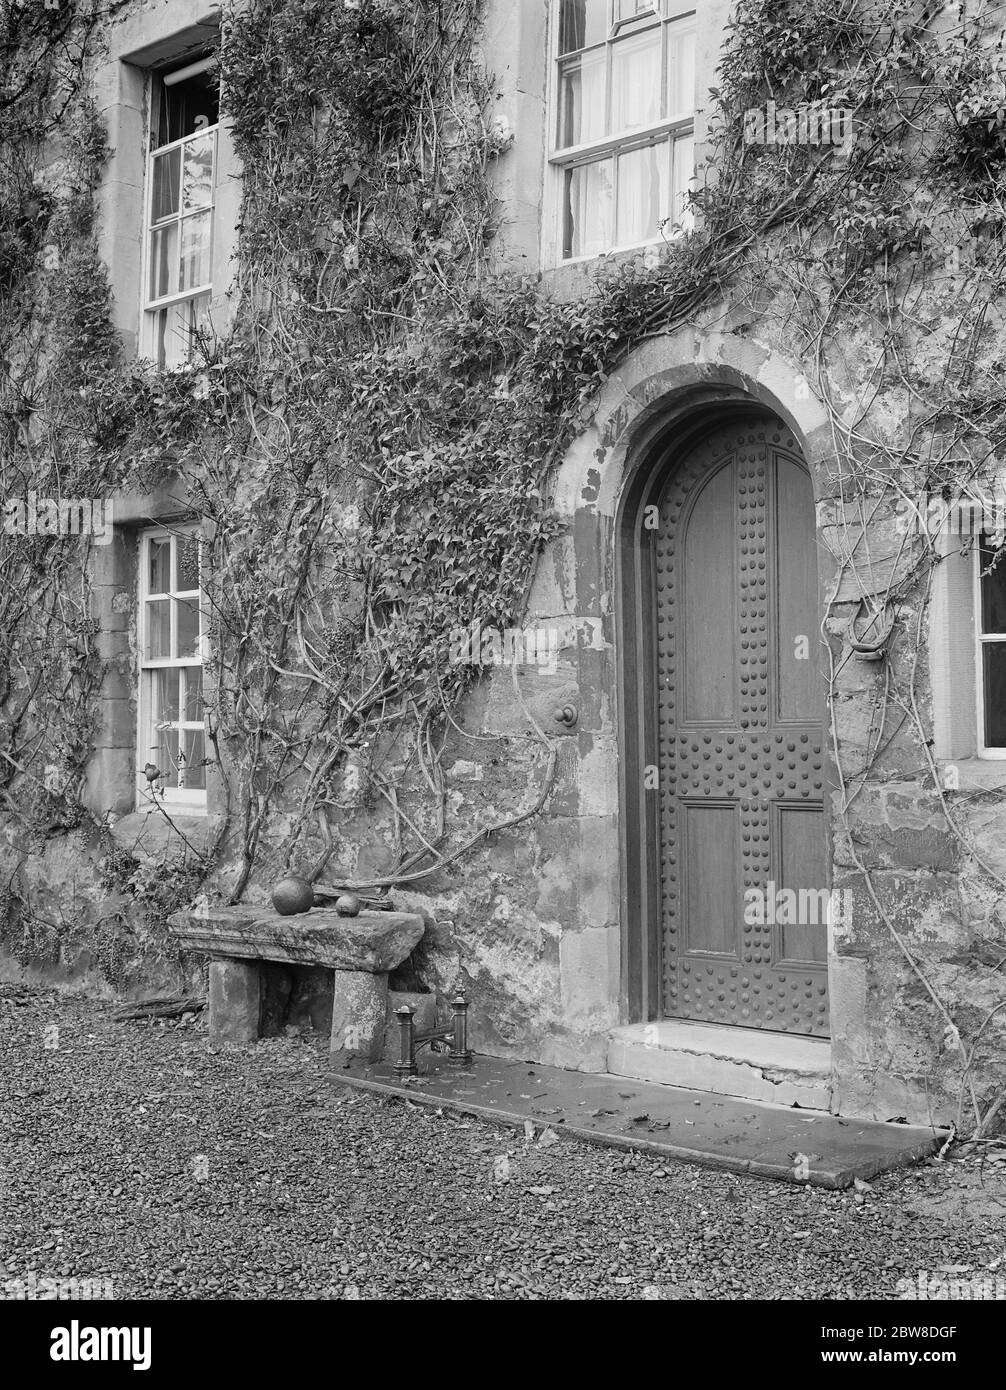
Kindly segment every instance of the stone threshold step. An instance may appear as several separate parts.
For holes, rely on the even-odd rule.
[[[831,1094],[831,1047],[827,1039],[678,1020],[621,1026],[610,1031],[606,1067],[611,1074],[772,1104],[830,1111]]]
[[[522,1129],[526,1121],[593,1143],[764,1177],[839,1189],[887,1170],[920,1161],[936,1150],[946,1135],[934,1129],[841,1118],[820,1112],[749,1101],[610,1075],[567,1071],[556,1067],[477,1056],[471,1069],[457,1070],[437,1058],[420,1060],[421,1076],[401,1080],[390,1064],[353,1060],[332,1074],[335,1082],[357,1089],[468,1114]]]

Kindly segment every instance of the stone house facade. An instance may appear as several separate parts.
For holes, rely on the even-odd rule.
[[[538,558],[524,631],[531,643],[514,673],[490,654],[445,749],[450,804],[477,825],[533,802],[543,771],[529,717],[556,750],[556,784],[541,813],[480,845],[456,873],[394,891],[396,906],[424,915],[428,935],[415,965],[422,984],[444,997],[461,984],[471,993],[474,1046],[492,1054],[669,1082],[853,1116],[948,1125],[967,1081],[986,1111],[1000,1094],[1004,992],[1000,873],[1006,872],[1001,803],[1006,757],[989,641],[999,581],[976,572],[977,552],[945,538],[926,592],[899,590],[906,515],[885,502],[867,517],[850,497],[837,463],[832,404],[849,413],[868,397],[889,441],[914,429],[912,402],[896,390],[875,394],[870,372],[880,338],[865,334],[823,380],[808,381],[807,346],[780,318],[727,291],[682,325],[640,343],[610,376],[555,474],[558,533]],[[540,276],[542,294],[564,301],[588,292],[598,266],[660,254],[660,218],[687,218],[683,192],[712,149],[710,123],[730,8],[726,1],[486,0],[481,45],[510,141],[494,172],[498,208],[497,269]],[[203,0],[131,0],[110,18],[92,89],[113,150],[102,175],[96,236],[111,286],[115,327],[127,352],[169,356],[176,319],[208,309],[226,326],[240,207],[240,175],[225,110],[199,108],[221,19]],[[172,683],[174,752],[195,769],[206,756],[196,706],[183,713],[200,658],[180,628],[199,581],[182,582],[192,500],[169,485],[157,493],[117,493],[112,543],[92,551],[93,601],[105,674],[85,800],[121,844],[153,856],[212,839],[223,796],[212,766],[167,788],[174,833],[146,803],[144,773],[165,679]],[[98,921],[107,905],[94,844],[78,831],[27,848],[8,830],[4,856],[42,908]],[[339,869],[360,880],[388,866],[390,822],[378,809],[340,828]],[[907,633],[917,633],[918,703],[901,721],[878,722],[883,684],[904,667]],[[166,596],[181,607],[151,666],[142,634],[157,630]],[[197,173],[179,202],[169,164],[180,149]],[[150,957],[145,983],[178,979],[176,962]],[[49,967],[62,979],[87,973],[87,955]],[[952,304],[929,352],[937,355],[953,329]],[[247,895],[266,901],[267,867]]]

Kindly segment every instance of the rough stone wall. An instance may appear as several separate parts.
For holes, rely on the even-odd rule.
[[[473,1045],[486,1051],[588,1069],[603,1069],[608,1029],[625,1016],[620,990],[619,746],[618,663],[614,617],[614,520],[634,441],[665,405],[698,384],[740,386],[794,425],[815,473],[825,589],[850,533],[830,459],[831,439],[820,404],[796,394],[805,369],[800,343],[767,314],[758,319],[740,301],[711,306],[703,325],[646,348],[609,386],[596,421],[571,450],[558,481],[558,503],[566,528],[539,561],[529,621],[562,631],[554,673],[523,668],[517,692],[507,670],[488,670],[458,719],[468,736],[452,733],[444,761],[452,816],[476,830],[533,804],[544,774],[545,754],[527,712],[560,744],[556,785],[546,814],[499,835],[437,878],[392,895],[397,906],[422,913],[429,928],[414,965],[422,983],[445,996],[462,984],[471,991]],[[843,1113],[946,1123],[956,1115],[963,1057],[945,1019],[899,943],[903,942],[962,1035],[971,1037],[1006,995],[1001,895],[975,857],[1006,875],[1001,793],[1006,773],[969,757],[966,740],[954,753],[961,768],[960,790],[946,793],[971,847],[952,834],[920,738],[909,721],[877,731],[883,667],[851,659],[840,666],[832,706],[840,765],[852,777],[879,742],[884,748],[842,822],[836,790],[830,816],[833,886],[851,890],[854,910],[834,932],[830,965],[836,1109]],[[157,917],[107,880],[108,842],[82,830],[30,847],[7,825],[0,840],[0,871],[53,927],[36,959],[25,955],[20,927],[0,915],[0,968],[42,968],[55,978],[86,978],[91,987],[159,988],[199,965],[174,959],[157,932]],[[545,213],[545,2],[493,0],[485,43],[501,81],[502,107],[515,132],[514,149],[501,163],[498,190],[504,202],[503,263],[536,267]],[[129,762],[131,648],[119,572],[108,577],[107,651],[117,688],[95,764],[94,809],[123,811],[122,767]],[[386,872],[394,850],[390,817],[371,807],[340,823],[329,877],[361,878]],[[863,333],[828,387],[852,415],[871,392],[870,368],[883,344]],[[73,945],[106,922],[125,924],[131,952],[115,971]],[[168,850],[179,860],[185,847],[156,825],[128,816],[113,826],[112,844],[132,847],[141,828],[153,863]],[[838,586],[826,623],[826,638],[839,660],[845,659],[858,596]],[[893,390],[875,400],[871,419],[895,443],[912,428],[910,402]],[[984,1037],[974,1081],[983,1098],[998,1084],[1003,1031],[994,1020]],[[930,648],[921,647],[920,710],[928,730],[938,721],[939,678],[929,681]],[[864,537],[871,555],[890,556],[898,541],[894,516],[879,514]],[[901,630],[929,635],[928,613],[918,594],[903,605]],[[717,5],[704,14],[700,51],[709,70],[716,56]],[[582,270],[549,273],[549,289],[570,294],[584,281]],[[267,861],[249,887],[249,901],[264,901],[270,880]],[[554,711],[571,700],[579,711],[571,733],[554,720]],[[947,343],[943,334],[925,349],[933,372]],[[182,827],[188,836],[213,834],[213,818]],[[894,661],[897,675],[913,657],[906,642]],[[882,920],[859,862],[890,921]],[[940,770],[950,754],[935,748]]]

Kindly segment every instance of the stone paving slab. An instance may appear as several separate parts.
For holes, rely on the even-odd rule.
[[[334,1075],[340,1084],[523,1127],[526,1121],[594,1143],[650,1152],[658,1156],[770,1178],[840,1189],[884,1171],[923,1160],[942,1144],[946,1133],[918,1127],[841,1118],[817,1111],[782,1107],[608,1075],[574,1072],[538,1064],[477,1057],[471,1070],[452,1068],[445,1061],[420,1055],[421,1076],[400,1080],[390,1064],[353,1061]]]

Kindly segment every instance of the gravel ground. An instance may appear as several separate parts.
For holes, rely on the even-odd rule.
[[[1006,1163],[962,1158],[876,1179],[868,1192],[831,1194],[545,1137],[539,1128],[533,1141],[496,1125],[353,1092],[332,1082],[322,1039],[293,1037],[210,1051],[200,1024],[116,1023],[106,1006],[57,993],[0,985],[0,1282],[19,1278],[110,1278],[116,1298],[326,1299],[331,1298],[892,1299],[899,1279],[950,1266],[1006,1276]]]

